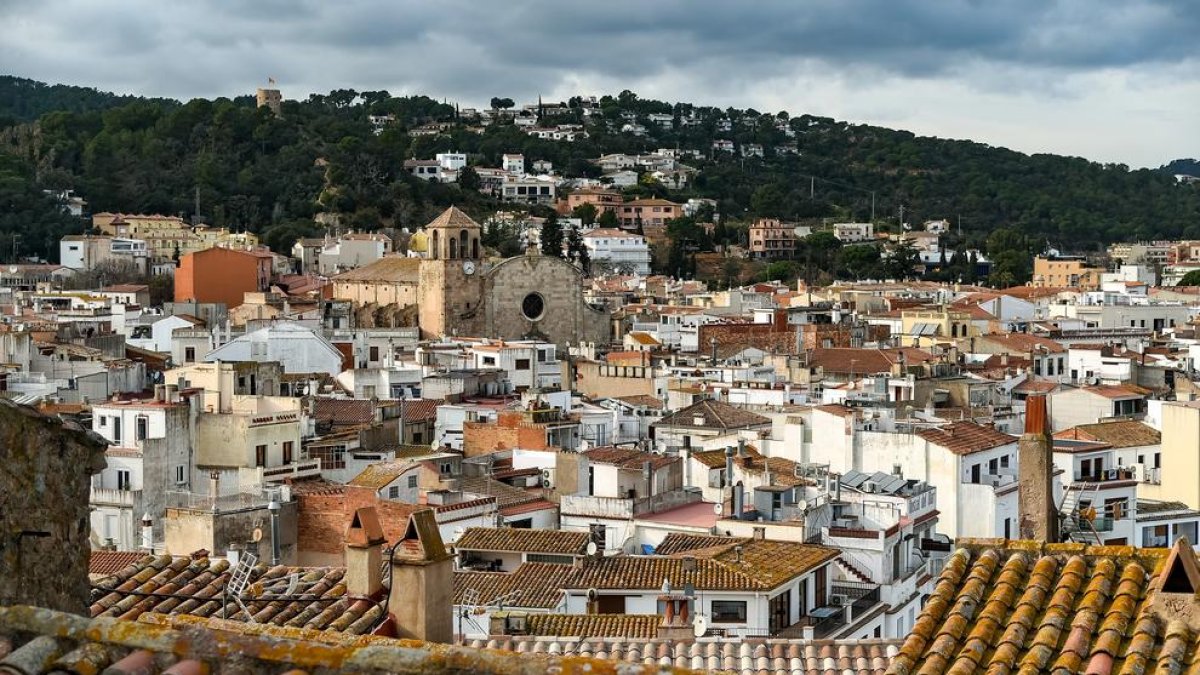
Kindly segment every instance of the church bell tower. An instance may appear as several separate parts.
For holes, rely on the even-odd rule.
[[[481,226],[456,207],[450,207],[426,226],[427,244],[427,257],[421,261],[419,273],[419,304],[418,319],[422,339],[435,339],[444,336],[473,336],[478,334],[482,316]]]

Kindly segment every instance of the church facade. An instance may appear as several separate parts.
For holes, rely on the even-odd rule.
[[[485,337],[503,339],[541,339],[563,346],[584,341],[604,344],[612,340],[609,311],[591,306],[584,298],[584,277],[577,267],[564,259],[539,255],[536,250],[492,264],[482,260],[481,227],[458,208],[452,206],[426,226],[427,253],[412,270],[410,261],[399,270],[385,258],[334,278],[335,295],[360,303],[365,298],[394,298],[401,303],[415,297],[417,323],[425,340],[449,337]]]

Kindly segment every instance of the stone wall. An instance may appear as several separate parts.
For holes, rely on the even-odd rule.
[[[105,467],[104,452],[108,445],[101,437],[76,425],[45,416],[29,408],[0,399],[0,605],[28,604],[77,613],[86,612],[89,595],[88,574],[90,552],[89,537],[89,500],[90,476]]]
[[[495,266],[487,273],[484,293],[486,312],[484,330],[489,337],[504,339],[518,339],[529,336],[537,336],[561,346],[582,341],[606,344],[610,341],[609,312],[592,308],[584,299],[581,272],[572,264],[560,258],[529,254],[508,259]],[[541,294],[544,311],[532,320],[523,313],[523,300],[531,293]]]

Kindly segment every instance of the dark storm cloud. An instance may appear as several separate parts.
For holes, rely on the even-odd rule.
[[[1127,0],[614,0],[588,3],[545,0],[195,0],[187,3],[85,0],[0,0],[0,72],[127,92],[183,98],[246,94],[273,75],[289,99],[343,87],[427,94],[472,105],[500,95],[527,101],[541,94],[612,93],[628,87],[645,96],[710,104],[793,109],[1044,149],[1115,158],[1185,156],[1199,151],[1196,125],[1180,113],[1200,106],[1200,62],[1194,54],[1195,37],[1200,34],[1200,0]],[[1166,116],[1152,129],[1161,147],[1141,148],[1117,134],[1149,116]]]
[[[229,84],[274,68],[290,80],[325,89],[350,79],[383,78],[386,85],[437,89],[449,95],[478,95],[479,89],[517,86],[524,90],[553,88],[566,73],[588,73],[611,78],[641,78],[668,70],[705,69],[720,87],[722,78],[757,79],[789,71],[806,59],[833,69],[864,69],[902,76],[931,76],[954,72],[964,64],[992,64],[1071,71],[1177,61],[1189,56],[1200,28],[1200,3],[1144,0],[1140,2],[1014,0],[1010,1],[789,0],[778,2],[624,1],[597,3],[508,0],[504,2],[424,1],[266,2],[107,3],[64,0],[57,2],[9,2],[0,7],[0,34],[11,37],[0,50],[6,70],[49,79],[81,78],[101,86],[141,84],[156,93],[177,94],[182,70],[189,85],[208,80],[207,94],[230,89]],[[32,30],[40,39],[21,40]]]

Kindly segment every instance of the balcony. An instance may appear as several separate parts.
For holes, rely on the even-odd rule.
[[[91,487],[88,503],[92,506],[104,506],[130,508],[141,501],[142,491],[138,490],[103,488]]]
[[[321,462],[319,458],[303,460],[280,466],[262,469],[262,481],[267,483],[274,482],[285,482],[289,479],[295,479],[319,477],[321,470]]]
[[[1089,474],[1077,473],[1074,478],[1074,482],[1091,483],[1102,483],[1116,481],[1130,481],[1136,479],[1136,471],[1131,467],[1122,467],[1103,470],[1098,473]]]

